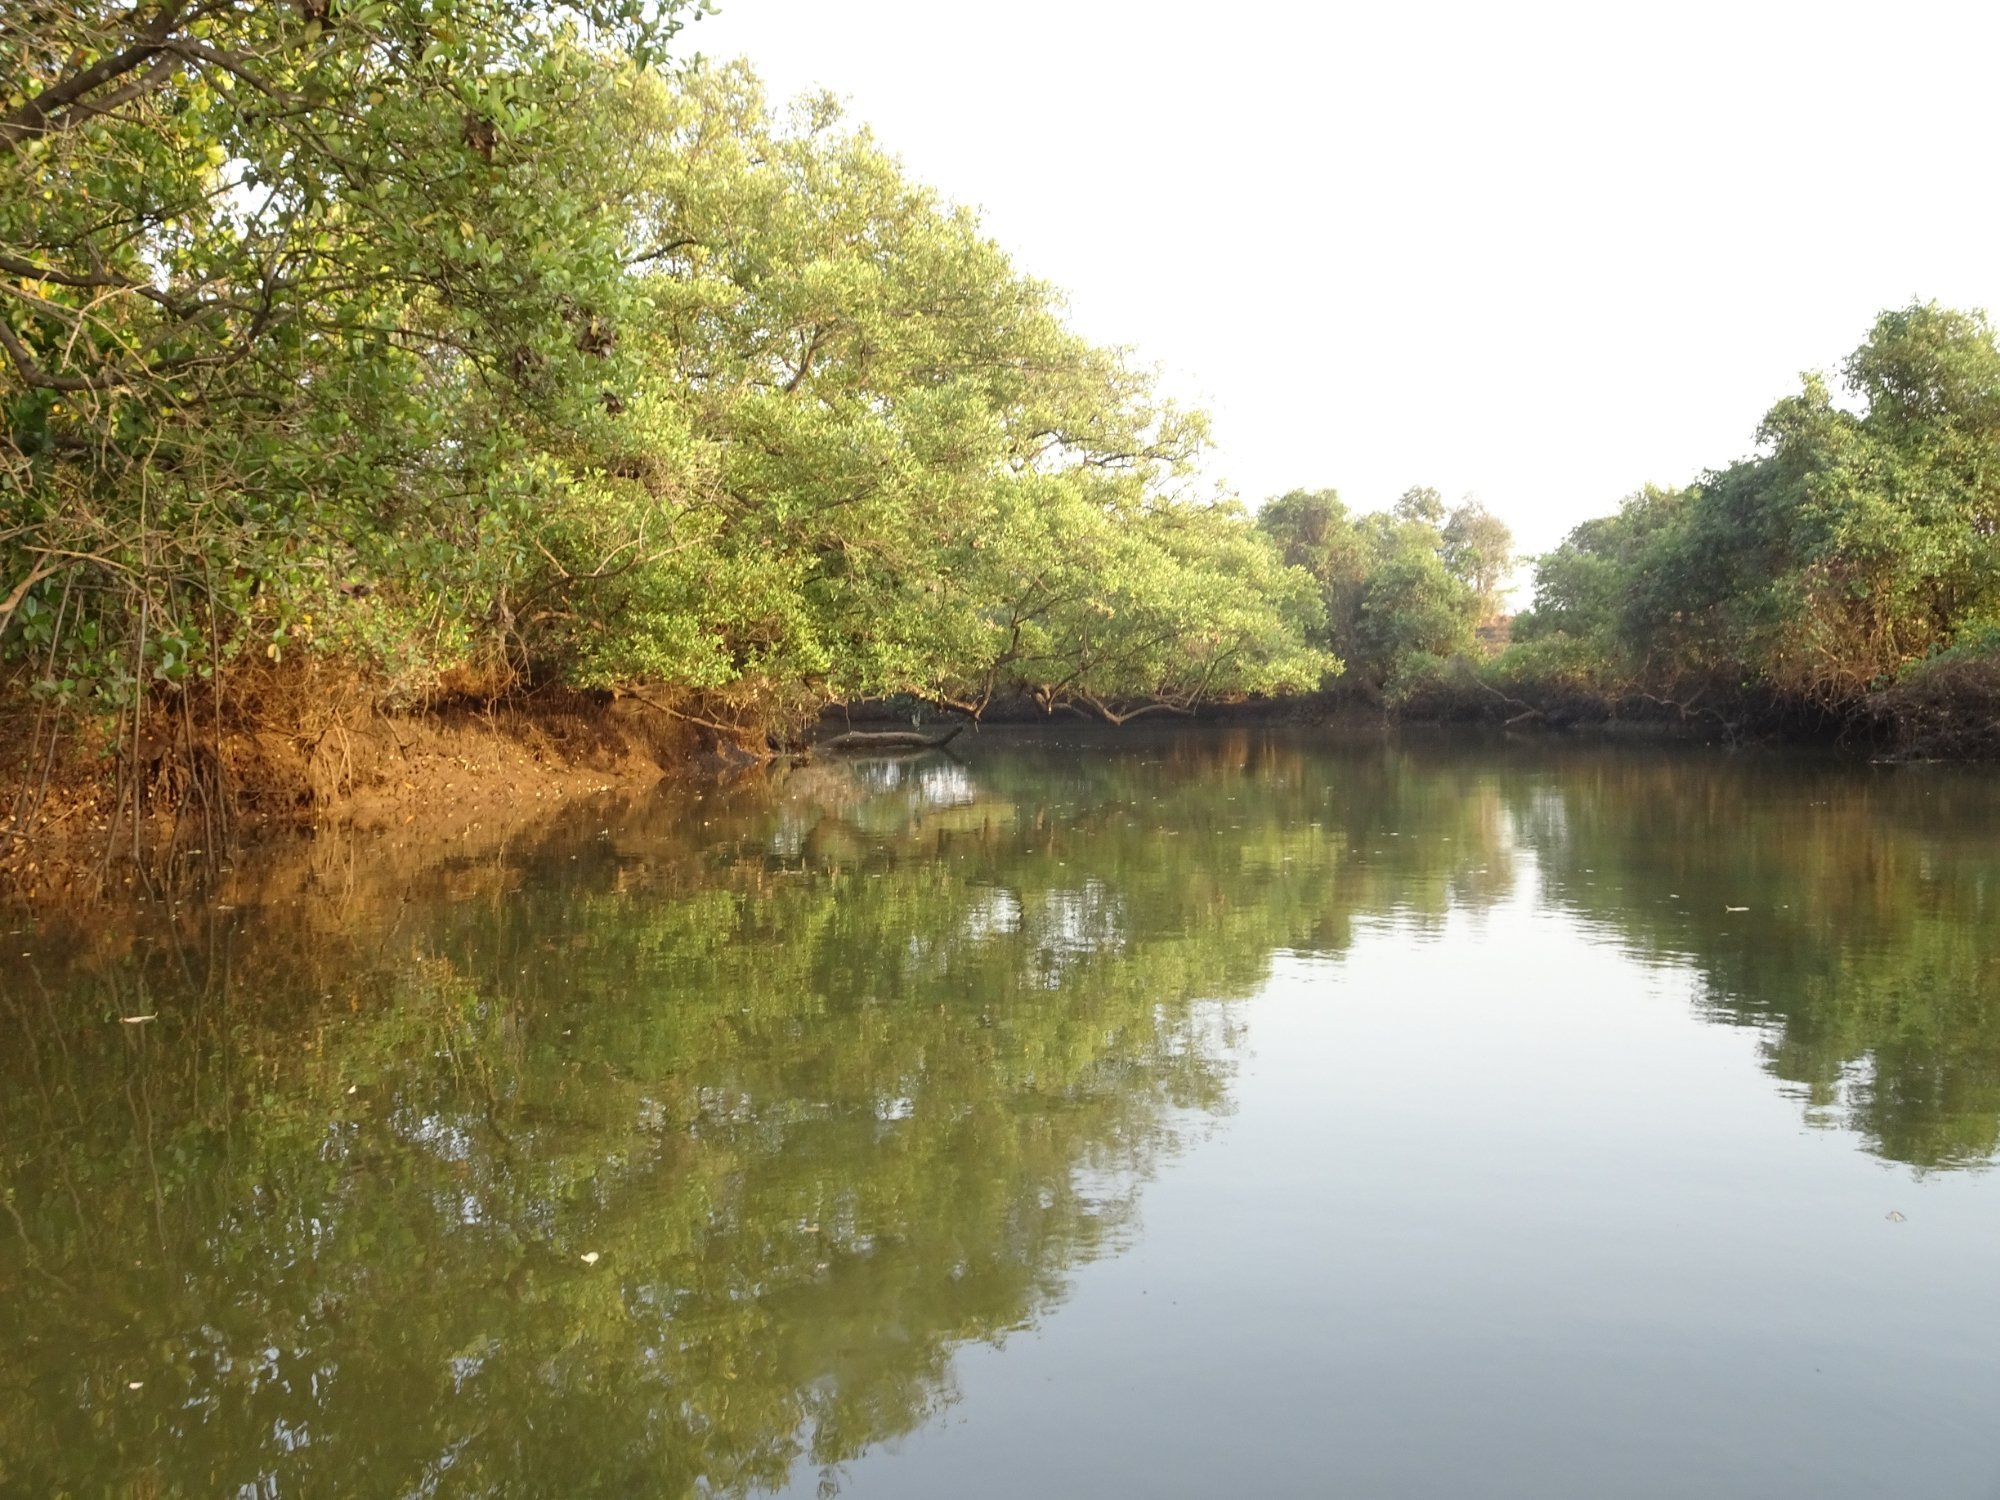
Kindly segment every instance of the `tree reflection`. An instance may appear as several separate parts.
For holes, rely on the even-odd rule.
[[[1719,765],[1713,758],[1627,752],[1569,757],[1555,776],[1553,796],[1522,783],[1513,792],[1524,839],[1540,860],[1546,898],[1613,927],[1643,957],[1691,966],[1701,974],[1713,1018],[1763,1030],[1768,1066],[1802,1095],[1813,1119],[1855,1130],[1883,1157],[1928,1169],[1985,1163],[2000,1147],[2000,949],[1990,938],[2000,927],[2000,787],[1977,772],[1898,772],[1756,757]]]
[[[527,845],[448,859],[392,853],[248,877],[203,919],[73,934],[65,959],[19,966],[0,995],[0,1188],[0,1488],[32,1493],[743,1494],[777,1484],[801,1464],[827,1472],[950,1403],[952,1351],[1029,1325],[1062,1295],[1073,1268],[1121,1243],[1147,1173],[1227,1105],[1236,1010],[1282,950],[1339,954],[1368,922],[1420,939],[1508,897],[1531,868],[1542,901],[1614,932],[1639,959],[1698,971],[1715,1020],[1761,1028],[1774,1074],[1885,1157],[1931,1169],[1990,1159],[2000,1118],[2000,971],[1986,938],[2000,894],[2000,799],[1984,782],[1649,753],[1314,745],[1290,735],[1236,732],[982,743],[970,760],[808,767],[653,798]]]

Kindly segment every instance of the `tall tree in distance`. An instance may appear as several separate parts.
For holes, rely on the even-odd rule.
[[[1513,567],[1513,537],[1509,527],[1477,501],[1469,499],[1451,511],[1441,530],[1443,560],[1453,576],[1476,592],[1480,603],[1482,624],[1503,612],[1502,584]]]
[[[1387,512],[1351,513],[1333,490],[1294,491],[1269,501],[1259,513],[1259,524],[1289,563],[1311,574],[1319,584],[1327,620],[1319,640],[1347,664],[1347,687],[1366,696],[1396,693],[1400,680],[1434,662],[1473,651],[1476,628],[1498,608],[1499,586],[1511,564],[1511,536],[1503,524],[1472,502],[1450,511],[1437,490],[1418,486],[1405,492]]]

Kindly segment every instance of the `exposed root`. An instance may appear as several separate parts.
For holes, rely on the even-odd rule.
[[[331,826],[429,828],[448,838],[454,830],[584,794],[640,788],[720,747],[736,760],[758,735],[749,724],[707,724],[699,713],[668,714],[628,698],[551,689],[495,700],[453,697],[402,714],[384,711],[362,678],[322,665],[244,672],[221,693],[161,693],[140,718],[56,720],[19,704],[0,723],[0,894],[62,898],[125,885],[171,884],[203,861],[212,862],[252,838],[274,832],[319,832]]]
[[[2000,659],[1989,655],[1958,661],[1939,661],[1912,671],[1892,687],[1870,697],[1867,705],[1893,742],[1895,759],[1910,761],[1937,760],[2000,760]]]

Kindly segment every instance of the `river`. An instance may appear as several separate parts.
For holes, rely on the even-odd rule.
[[[0,921],[0,1494],[137,1496],[875,1496],[1932,1497],[2000,1496],[2000,775],[1698,748],[1352,739],[1290,731],[1131,729],[965,735],[946,756],[795,768],[589,806],[524,839],[440,850],[332,837],[289,859],[245,859],[199,894],[89,918]]]

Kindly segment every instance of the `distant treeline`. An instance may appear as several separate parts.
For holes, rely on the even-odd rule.
[[[1775,718],[1896,733],[1911,750],[1951,753],[2000,751],[2000,349],[1984,315],[1922,304],[1884,313],[1841,368],[1842,394],[1815,375],[1770,410],[1758,431],[1759,454],[1711,472],[1682,490],[1643,488],[1611,515],[1578,526],[1558,549],[1535,560],[1533,606],[1512,621],[1512,646],[1488,663],[1423,664],[1399,683],[1402,702],[1412,710],[1587,715],[1621,705],[1725,725]]]
[[[1473,500],[1449,510],[1435,489],[1413,488],[1387,512],[1352,513],[1333,490],[1294,491],[1267,503],[1258,514],[1259,527],[1277,544],[1285,561],[1313,577],[1320,587],[1323,617],[1310,637],[1345,663],[1345,673],[1323,685],[1373,702],[1396,701],[1416,683],[1456,662],[1482,655],[1482,627],[1489,638],[1500,617],[1502,587],[1513,564],[1512,537],[1506,525]]]

